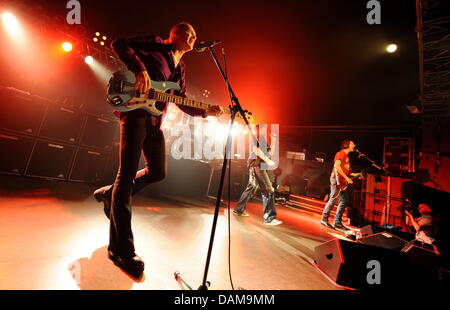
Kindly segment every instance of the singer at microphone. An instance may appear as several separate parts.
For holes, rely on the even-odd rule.
[[[214,45],[222,43],[220,40],[214,40],[212,41],[206,41],[200,42],[200,43],[196,45],[195,50],[198,52],[203,52],[206,48],[214,46]]]

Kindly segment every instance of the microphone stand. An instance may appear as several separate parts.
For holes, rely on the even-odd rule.
[[[212,48],[213,43],[207,47],[213,59],[227,86],[229,92],[231,103],[229,107],[231,112],[231,119],[229,127],[227,140],[225,148],[222,168],[215,208],[211,233],[205,267],[202,283],[197,290],[207,290],[211,283],[207,279],[207,278],[214,240],[218,216],[221,203],[224,182],[228,161],[229,155],[231,155],[232,129],[237,112],[241,115],[247,126],[254,142],[258,142],[257,138],[256,138],[246,117],[245,112],[240,104],[238,99],[235,95],[226,75],[223,70]],[[187,284],[182,278],[179,272],[175,272],[175,280],[181,280],[182,284]],[[188,288],[192,289],[188,285]]]
[[[371,165],[378,169],[382,171],[387,175],[391,175],[393,174],[384,167],[382,167],[374,162],[373,160],[368,157],[363,153],[358,150],[355,151],[359,154],[359,158],[364,158],[371,163]]]

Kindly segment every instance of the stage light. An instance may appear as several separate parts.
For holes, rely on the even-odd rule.
[[[386,47],[386,51],[390,53],[394,53],[397,49],[397,45],[395,44],[390,44]]]
[[[100,36],[100,33],[98,32],[95,33],[96,36]]]
[[[20,25],[16,18],[13,14],[9,12],[4,12],[6,13],[2,13],[2,20],[5,26],[9,30],[14,31],[12,32],[17,31],[18,28],[20,28]]]
[[[23,42],[25,36],[21,25],[17,19],[12,13],[8,12],[4,12],[1,16],[2,16],[2,20],[7,32],[14,41],[19,42]]]
[[[102,36],[102,40],[105,40],[103,41],[107,40],[107,37],[106,36]]]
[[[100,45],[104,46],[105,43],[102,41],[101,40]]]
[[[85,56],[85,61],[88,65],[88,66],[92,71],[100,83],[105,86],[107,85],[110,78],[112,74],[112,72],[100,62],[92,57],[93,56],[87,56],[86,58]]]
[[[67,42],[63,42],[61,45],[61,46],[63,50],[63,51],[67,52],[71,52],[73,48],[73,45],[69,42],[65,41]]]
[[[86,57],[85,58],[85,62],[90,65],[93,64],[94,60],[92,56],[88,56]]]
[[[96,37],[94,37],[93,40],[94,42],[98,42],[98,38]]]

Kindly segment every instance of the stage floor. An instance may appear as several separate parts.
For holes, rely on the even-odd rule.
[[[142,282],[136,283],[112,263],[107,257],[109,222],[103,213],[102,205],[96,202],[90,195],[92,188],[84,187],[85,195],[53,195],[51,190],[37,187],[33,189],[24,188],[0,195],[0,290],[17,290],[179,290],[184,288],[174,280],[174,272],[179,271],[184,279],[195,289],[200,285],[203,277],[214,212],[214,202],[199,201],[183,198],[149,198],[143,194],[133,198],[133,228],[136,252],[146,263],[145,278]],[[229,235],[231,239],[231,274],[235,289],[242,288],[249,290],[333,290],[341,289],[329,281],[313,264],[315,246],[336,237],[330,229],[323,228],[319,223],[319,218],[296,209],[283,206],[277,208],[278,218],[285,223],[278,226],[267,226],[262,223],[262,203],[254,202],[248,205],[249,217],[230,216],[231,236],[228,232],[228,209],[221,206],[208,276],[212,290],[232,290],[229,275],[228,253]],[[59,189],[66,186],[61,182]]]

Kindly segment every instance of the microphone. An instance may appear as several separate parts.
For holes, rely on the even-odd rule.
[[[358,158],[362,158],[360,157],[364,156],[364,154],[358,150],[356,149],[353,150],[359,154],[358,157]]]
[[[207,47],[211,47],[217,44],[219,44],[223,42],[219,40],[214,40],[212,41],[206,41],[200,42],[200,43],[196,45],[195,50],[198,52],[203,52]]]

